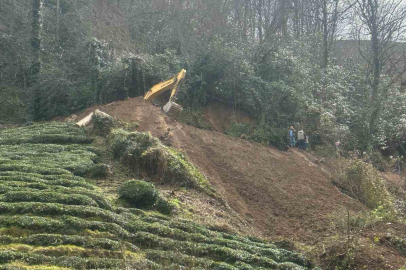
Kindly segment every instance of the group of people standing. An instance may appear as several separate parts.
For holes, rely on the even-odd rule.
[[[302,130],[298,131],[297,134],[297,143],[296,140],[296,134],[295,130],[293,126],[291,126],[288,133],[288,136],[290,140],[290,146],[293,147],[298,146],[298,148],[303,150],[307,150],[309,145],[309,138],[307,134]]]

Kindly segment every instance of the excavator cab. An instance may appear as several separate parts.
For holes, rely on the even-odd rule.
[[[168,90],[172,89],[169,100],[162,108],[165,114],[172,116],[170,117],[178,118],[183,109],[180,105],[175,102],[177,94],[184,80],[186,74],[186,70],[182,69],[180,72],[170,79],[166,81],[161,82],[155,85],[145,94],[144,98],[145,100],[153,102],[157,97],[161,95]]]

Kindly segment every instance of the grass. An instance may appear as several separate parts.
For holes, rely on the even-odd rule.
[[[65,124],[51,123],[0,131],[0,142],[5,145],[0,152],[0,269],[35,269],[54,270],[77,269],[178,269],[182,266],[186,269],[311,269],[311,263],[300,254],[284,250],[260,240],[217,231],[188,221],[134,208],[117,207],[95,186],[88,181],[89,169],[99,164],[101,152],[90,145],[91,141],[81,129]],[[169,168],[164,174],[181,176],[206,191],[211,189],[205,185],[207,179],[181,154],[174,149],[161,146],[158,141],[144,134],[143,139],[141,156],[153,146],[159,146]],[[134,141],[124,142],[124,151],[134,146]]]

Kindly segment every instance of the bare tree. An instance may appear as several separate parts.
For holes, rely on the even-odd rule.
[[[359,41],[369,36],[371,44],[368,54],[360,48],[360,53],[368,63],[369,69],[372,76],[371,81],[371,85],[372,91],[370,99],[372,108],[369,123],[369,131],[372,136],[376,130],[377,123],[382,107],[383,101],[389,88],[381,85],[381,76],[385,66],[390,60],[391,51],[406,33],[406,5],[403,0],[356,0],[356,10],[361,24],[358,29],[358,35]]]

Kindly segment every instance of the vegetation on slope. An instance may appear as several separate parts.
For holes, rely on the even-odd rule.
[[[84,131],[69,124],[45,124],[0,131],[0,141],[7,145],[0,153],[0,265],[0,269],[168,269],[179,269],[180,265],[188,269],[310,269],[311,265],[302,255],[281,249],[261,241],[211,230],[185,220],[181,220],[139,210],[114,207],[96,186],[88,183],[83,176],[98,162],[97,150],[90,146]],[[47,134],[46,139],[39,140],[39,134]]]
[[[195,166],[181,153],[175,149],[164,145],[156,138],[153,137],[150,133],[130,132],[120,129],[115,129],[109,134],[109,139],[114,157],[121,161],[134,171],[142,171],[148,174],[149,177],[156,178],[163,182],[191,188],[196,188],[205,192],[210,195],[215,195],[215,191],[203,174],[199,172]]]

